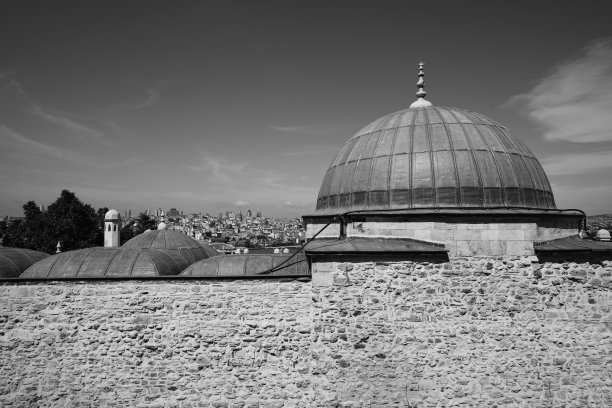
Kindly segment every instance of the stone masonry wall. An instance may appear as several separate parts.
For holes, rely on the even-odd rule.
[[[315,262],[312,282],[260,280],[252,281],[152,281],[21,283],[0,285],[0,407],[134,406],[139,407],[490,407],[612,407],[612,264],[538,264],[531,258],[464,258],[441,264],[402,262]]]
[[[331,407],[336,402],[342,402],[342,406],[464,407],[608,407],[612,406],[612,293],[610,280],[612,265],[566,264],[532,264],[531,257],[510,259],[459,259],[443,264],[411,263],[322,263],[315,265],[313,278],[314,292],[313,374],[321,395]]]
[[[0,286],[0,407],[31,407],[42,406],[65,407],[201,407],[308,407],[313,397],[309,377],[311,317],[310,312],[311,297],[310,282],[237,281],[231,282],[149,282],[122,281],[97,283],[43,283]]]

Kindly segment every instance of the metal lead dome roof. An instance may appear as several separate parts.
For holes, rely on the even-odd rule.
[[[187,265],[182,258],[178,259],[164,250],[129,248],[94,247],[78,250],[63,252],[38,261],[21,274],[21,278],[88,278],[138,277],[168,275],[178,275]]]
[[[371,123],[351,137],[332,163],[324,178],[317,201],[316,214],[337,214],[353,210],[383,210],[425,208],[439,209],[466,208],[517,207],[531,209],[556,209],[549,181],[539,162],[528,148],[512,136],[507,128],[481,114],[461,109],[436,107],[425,99],[423,62],[419,62],[417,100],[407,109],[390,114]]]
[[[148,231],[134,237],[123,244],[122,247],[126,247],[146,249],[150,248],[155,249],[162,249],[171,252],[175,252],[185,259],[189,265],[200,260],[221,254],[211,247],[205,244],[201,244],[196,240],[188,236],[177,231],[159,229],[152,231]]]
[[[10,278],[17,277],[32,265],[37,262],[50,256],[48,253],[21,248],[0,247],[0,278]]]
[[[316,214],[337,214],[352,210],[377,210],[423,208],[449,208],[517,207],[539,209],[556,209],[548,178],[535,156],[521,141],[513,137],[507,128],[483,115],[461,109],[436,107],[429,105],[420,105],[390,114],[371,123],[351,137],[333,161],[324,178],[318,197]]]

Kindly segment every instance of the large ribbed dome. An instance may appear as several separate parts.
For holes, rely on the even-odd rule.
[[[317,214],[334,214],[354,210],[377,210],[419,208],[449,208],[518,207],[540,209],[556,209],[549,181],[539,162],[528,148],[511,134],[507,128],[480,114],[461,109],[426,106],[407,109],[390,114],[373,122],[355,134],[345,145],[333,161],[324,178],[317,201]]]

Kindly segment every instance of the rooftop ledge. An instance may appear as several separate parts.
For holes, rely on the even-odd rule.
[[[436,208],[420,208],[398,209],[366,210],[353,210],[340,213],[332,209],[319,211],[313,214],[303,215],[302,218],[317,219],[328,219],[332,217],[342,215],[346,217],[367,216],[383,216],[388,217],[399,216],[424,216],[439,215],[481,216],[485,215],[506,216],[564,216],[573,217],[580,216],[585,217],[586,215],[582,210],[576,209],[542,209],[538,208],[506,207],[470,208],[444,207],[438,207]]]
[[[382,254],[386,255],[419,254],[446,254],[448,251],[444,244],[407,238],[350,237],[339,239],[322,238],[313,240],[308,243],[304,249],[307,256],[320,255],[373,255]]]

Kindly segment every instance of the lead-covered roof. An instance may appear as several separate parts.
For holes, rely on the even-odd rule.
[[[290,255],[284,254],[268,254],[226,255],[202,260],[190,266],[180,274],[183,276],[207,276],[211,277],[215,276],[222,277],[237,276],[235,277],[264,275],[275,276],[300,275],[310,275],[308,263],[304,252]]]
[[[181,256],[187,261],[188,265],[198,261],[213,256],[221,255],[218,251],[211,247],[205,244],[201,244],[194,239],[177,231],[169,230],[151,230],[143,233],[127,241],[122,247],[126,247],[146,249],[162,249],[175,252]]]
[[[410,108],[387,115],[369,124],[351,137],[333,161],[324,177],[317,201],[317,214],[334,214],[352,210],[378,210],[408,208],[461,208],[516,207],[546,209],[556,209],[550,184],[542,167],[531,151],[505,127],[481,114],[461,109],[433,107]]]
[[[178,275],[187,265],[185,261],[170,251],[151,249],[96,247],[85,249],[63,252],[44,259],[32,265],[22,274],[20,278],[103,278],[126,277],[142,277],[172,275]]]
[[[49,256],[47,253],[22,248],[0,247],[0,278],[13,278],[18,277],[33,264]]]

